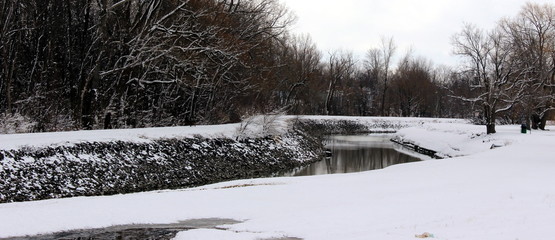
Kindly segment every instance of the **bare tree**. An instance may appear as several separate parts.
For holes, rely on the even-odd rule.
[[[281,101],[283,106],[289,109],[296,110],[299,106],[301,100],[307,102],[309,101],[310,96],[307,96],[307,92],[311,83],[319,76],[322,70],[322,67],[320,63],[321,54],[311,39],[309,35],[303,35],[299,36],[293,36],[288,39],[286,47],[283,52],[283,67],[281,71],[281,76],[280,80],[284,86],[283,95]]]
[[[265,87],[272,67],[275,63],[270,52],[277,43],[290,21],[287,10],[283,8],[274,0],[250,1],[171,1],[171,5],[165,1],[127,1],[136,4],[137,16],[131,18],[132,37],[125,42],[129,50],[110,67],[99,74],[104,79],[115,78],[123,91],[110,86],[108,91],[113,92],[110,103],[124,115],[128,115],[122,105],[129,106],[126,102],[130,102],[131,106],[144,105],[157,111],[143,110],[150,115],[168,113],[168,108],[188,124],[193,124],[199,121],[221,121],[226,118],[225,114],[234,112],[242,102],[241,98],[257,92],[265,92],[261,88]],[[161,91],[150,99],[141,97],[138,92]],[[132,92],[133,99],[122,98],[128,91]],[[133,109],[137,120],[143,114]],[[118,8],[127,6],[121,3]],[[144,116],[150,120],[153,116]]]
[[[254,102],[270,106],[275,105],[268,101],[276,86],[275,70],[286,64],[275,56],[289,45],[283,37],[292,18],[278,0],[235,1],[223,0],[84,0],[80,1],[58,0],[35,0],[23,1],[3,0],[0,4],[0,113],[17,112],[29,116],[38,122],[36,131],[54,130],[58,118],[68,118],[74,128],[125,127],[159,126],[203,122],[228,122],[233,114],[239,115]],[[289,84],[288,102],[294,102],[305,81],[299,78]]]
[[[391,103],[399,116],[410,117],[428,117],[432,116],[433,108],[435,103],[434,98],[437,94],[437,88],[433,81],[433,68],[431,62],[423,58],[417,58],[412,56],[410,51],[400,62],[395,73],[392,77],[391,85],[392,95],[392,103]]]
[[[473,89],[477,92],[476,96],[470,98],[458,96],[463,100],[479,104],[483,107],[483,114],[488,134],[495,133],[496,118],[501,113],[509,110],[523,98],[528,83],[526,78],[523,78],[522,72],[517,67],[517,60],[511,58],[511,50],[506,37],[497,30],[487,33],[473,25],[467,24],[460,33],[454,36],[453,41],[455,54],[459,55],[466,59],[466,65],[464,71],[469,72],[473,78],[471,82]]]
[[[2,58],[0,59],[1,67],[0,93],[2,93],[0,97],[0,103],[7,109],[5,109],[8,113],[12,113],[13,99],[12,95],[14,72],[15,64],[17,60],[16,42],[18,31],[21,31],[21,26],[18,26],[18,21],[17,16],[20,6],[16,1],[3,0],[1,4],[0,13],[0,49]]]
[[[352,77],[355,71],[355,62],[352,53],[348,52],[333,52],[329,54],[328,65],[326,71],[326,77],[328,82],[328,86],[325,103],[324,114],[329,115],[338,114],[336,110],[335,112],[333,106],[333,101],[336,96],[341,94],[337,93],[338,86],[343,82],[346,81]]]
[[[391,67],[394,55],[395,55],[397,48],[395,43],[393,37],[387,38],[383,37],[381,40],[381,44],[380,48],[370,49],[367,53],[365,63],[365,67],[372,77],[377,79],[380,83],[381,87],[381,91],[380,114],[383,116],[388,115],[386,111],[386,102],[391,72]]]
[[[524,60],[519,63],[519,68],[526,71],[526,76],[530,81],[527,96],[523,102],[526,115],[532,118],[532,128],[537,129],[537,128],[544,129],[548,114],[551,110],[555,109],[554,95],[555,85],[555,61],[554,57],[555,41],[555,5],[527,3],[515,18],[505,19],[501,22],[501,26],[503,33],[509,37],[512,45],[512,53],[515,57]]]

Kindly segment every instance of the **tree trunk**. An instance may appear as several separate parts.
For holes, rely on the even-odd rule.
[[[489,106],[485,105],[487,106],[484,106],[484,110],[486,123],[487,134],[492,134],[496,133],[495,126],[496,116],[495,112],[495,108],[493,108]]]
[[[291,99],[294,95],[295,91],[297,88],[305,85],[305,80],[303,80],[303,81],[295,83],[293,86],[291,86],[287,95],[285,102],[285,106],[288,106],[290,103]]]
[[[8,56],[7,43],[3,48],[3,69],[4,67],[3,74],[5,76],[2,76],[4,79],[6,100],[7,112],[11,113],[12,111],[12,80],[10,72],[9,61],[6,61],[10,58]]]
[[[548,115],[549,114],[545,113],[541,116],[538,126],[538,128],[541,130],[545,130],[546,125],[547,123]]]
[[[487,134],[492,134],[496,133],[495,127],[495,123],[488,123],[486,126],[487,130]]]
[[[86,78],[86,79],[83,85],[83,89],[81,89],[80,102],[79,114],[81,118],[81,126],[83,129],[90,130],[92,129],[94,123],[92,114],[93,114],[94,86],[93,82],[99,81],[99,72],[98,70],[100,58],[103,55],[100,53],[98,58],[94,64],[93,69]]]
[[[381,116],[386,116],[385,109],[385,105],[387,90],[387,82],[388,80],[386,75],[384,82],[384,86],[382,94],[381,105]]]
[[[109,112],[105,114],[104,123],[104,129],[112,129],[111,118],[111,113]]]
[[[530,118],[531,118],[531,128],[535,130],[537,130],[539,127],[540,121],[541,123],[541,119],[540,117],[537,113],[533,113]]]
[[[331,111],[331,102],[334,94],[335,88],[335,84],[334,80],[331,80],[328,89],[328,93],[326,98],[325,107],[325,115],[330,115]]]

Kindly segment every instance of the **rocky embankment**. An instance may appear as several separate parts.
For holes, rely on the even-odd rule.
[[[185,138],[159,139],[141,143],[125,141],[97,142],[84,142],[67,145],[40,147],[26,147],[10,150],[0,150],[0,203],[47,199],[80,196],[93,196],[190,187],[229,180],[270,176],[280,172],[287,171],[320,160],[323,153],[322,140],[326,135],[340,133],[355,133],[368,132],[368,127],[355,121],[321,121],[307,120],[294,122],[285,134],[261,137],[236,139],[226,138],[205,138],[201,137]]]
[[[312,121],[295,123],[287,133],[277,136],[236,139],[224,138],[201,138],[161,139],[140,143],[123,141],[101,142],[84,142],[68,145],[40,147],[40,148],[27,147],[11,150],[0,150],[0,203],[68,197],[106,195],[165,189],[184,188],[228,180],[268,176],[283,171],[287,171],[320,160],[322,155],[321,137],[330,129],[352,128],[352,124],[319,123]]]
[[[317,158],[319,154],[317,149],[312,149],[300,136],[290,136],[283,138],[257,138],[238,141],[231,139],[208,139],[194,138],[157,140],[147,143],[117,142],[91,142],[79,143],[72,146],[60,146],[35,149],[21,149],[1,152],[0,189],[0,202],[23,201],[78,196],[102,195],[187,187],[234,179],[267,176],[273,173],[300,166]],[[286,138],[287,142],[282,142]]]

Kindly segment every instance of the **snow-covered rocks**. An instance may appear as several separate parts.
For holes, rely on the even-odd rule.
[[[268,176],[274,173],[300,166],[318,157],[317,149],[310,149],[299,136],[288,136],[279,141],[271,137],[248,139],[238,141],[231,139],[210,139],[198,138],[164,139],[141,143],[117,141],[113,142],[85,142],[64,146],[55,146],[43,148],[25,148],[17,150],[0,150],[4,157],[0,162],[0,202],[23,201],[78,196],[102,195],[188,187],[232,179]]]

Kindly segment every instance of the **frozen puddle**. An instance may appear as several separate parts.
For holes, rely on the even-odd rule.
[[[67,240],[79,240],[86,239],[105,240],[128,239],[159,239],[163,240],[175,238],[180,232],[207,230],[226,232],[227,229],[219,226],[236,224],[242,222],[232,219],[210,218],[204,219],[193,219],[170,224],[143,224],[123,225],[97,229],[88,229],[74,230],[42,235],[10,238],[3,238],[6,240],[56,240],[60,239]],[[297,238],[268,238],[265,240],[301,240]]]

